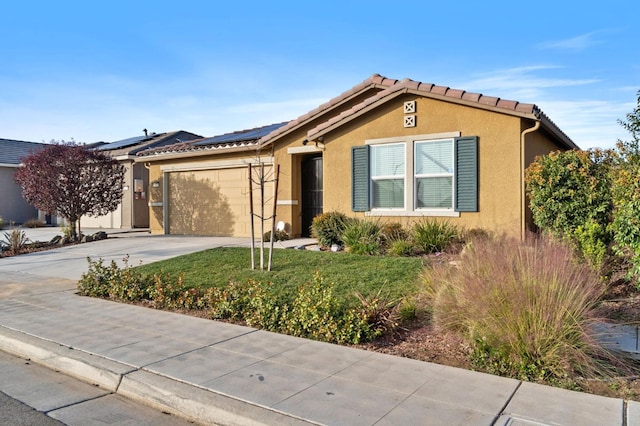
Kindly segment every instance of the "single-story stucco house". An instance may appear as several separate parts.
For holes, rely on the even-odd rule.
[[[122,201],[116,210],[106,215],[97,217],[83,216],[81,222],[83,227],[92,228],[113,228],[118,229],[149,228],[149,213],[147,197],[149,182],[149,172],[142,162],[135,163],[136,154],[142,150],[156,148],[168,145],[173,145],[187,141],[202,138],[202,136],[181,130],[161,133],[150,133],[144,130],[144,134],[108,143],[100,142],[91,145],[90,147],[112,157],[125,167],[124,188]]]
[[[150,226],[152,233],[250,236],[249,198],[258,196],[255,185],[250,195],[248,165],[264,164],[268,174],[280,170],[276,194],[273,182],[267,184],[265,195],[267,210],[277,194],[277,219],[286,223],[287,229],[293,236],[308,235],[312,218],[321,212],[338,211],[354,217],[367,217],[409,225],[425,217],[447,220],[463,228],[479,228],[520,237],[533,226],[525,195],[524,170],[536,156],[558,150],[576,149],[574,142],[535,105],[409,80],[394,80],[376,74],[313,110],[289,122],[139,151],[135,160],[149,169]]]
[[[21,159],[44,146],[42,143],[5,139],[0,139],[0,216],[4,221],[7,226],[12,223],[21,224],[29,220],[39,218],[39,211],[22,197],[22,188],[14,180],[14,175],[21,163]],[[47,218],[51,224],[51,218],[47,217]]]

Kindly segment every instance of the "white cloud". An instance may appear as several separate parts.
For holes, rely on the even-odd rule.
[[[542,100],[538,104],[541,108],[580,148],[585,149],[598,147],[603,148],[612,148],[618,139],[627,139],[629,135],[618,123],[617,119],[623,119],[626,113],[630,112],[635,106],[631,103],[621,103],[603,100],[572,101],[554,100]]]
[[[479,74],[477,78],[465,82],[459,87],[474,91],[478,91],[490,96],[498,96],[506,99],[510,98],[522,102],[533,102],[543,93],[545,89],[580,86],[597,83],[601,80],[595,79],[572,79],[548,77],[543,77],[536,75],[536,72],[547,71],[561,69],[561,67],[545,65],[538,65],[534,66],[519,67],[497,70],[490,73],[485,73]]]
[[[592,32],[561,40],[543,42],[539,44],[539,48],[546,49],[555,49],[577,51],[583,51],[595,45],[601,44],[601,42],[594,37],[599,33],[597,32]]]
[[[628,92],[605,89],[606,82],[598,79],[582,78],[575,79],[561,78],[554,75],[564,68],[550,65],[534,65],[496,70],[492,72],[479,74],[475,78],[462,83],[459,87],[467,90],[480,92],[484,94],[538,105],[545,113],[561,129],[579,146],[584,149],[598,147],[605,148],[612,147],[618,139],[628,138],[626,131],[616,122],[633,109],[635,105],[629,101]],[[581,86],[588,86],[598,83],[599,92],[587,89],[580,90]],[[626,96],[620,101],[622,95]]]

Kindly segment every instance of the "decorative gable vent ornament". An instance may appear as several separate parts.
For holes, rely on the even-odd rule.
[[[405,114],[410,113],[415,113],[416,111],[416,102],[415,100],[413,101],[408,101],[404,102],[404,112]]]
[[[404,116],[404,127],[407,128],[412,127],[416,127],[416,116],[414,115],[406,115],[408,116]]]

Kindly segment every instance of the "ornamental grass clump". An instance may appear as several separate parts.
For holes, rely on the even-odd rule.
[[[480,239],[467,246],[461,256],[459,267],[448,265],[436,266],[426,279],[433,301],[433,315],[436,326],[462,334],[473,349],[473,361],[476,366],[492,373],[526,380],[566,384],[578,376],[590,376],[604,372],[602,360],[609,355],[595,343],[590,327],[595,306],[604,289],[601,281],[589,266],[575,261],[570,247],[545,239],[533,239],[527,242],[511,239]]]
[[[446,221],[442,222],[432,219],[424,219],[415,223],[412,229],[412,238],[417,248],[425,253],[432,253],[441,252],[445,250],[459,238],[460,233],[456,226]]]

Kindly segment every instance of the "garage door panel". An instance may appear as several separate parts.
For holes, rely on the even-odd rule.
[[[227,236],[246,237],[250,236],[250,214],[248,168],[243,168],[230,169],[208,170],[169,173],[169,192],[168,196],[169,204],[169,234]],[[265,209],[265,215],[269,215],[273,205],[272,197],[273,185],[269,184],[265,191],[265,198],[269,200]],[[260,192],[258,187],[254,186],[254,195],[255,209],[259,209]],[[260,225],[256,222],[256,229]]]

